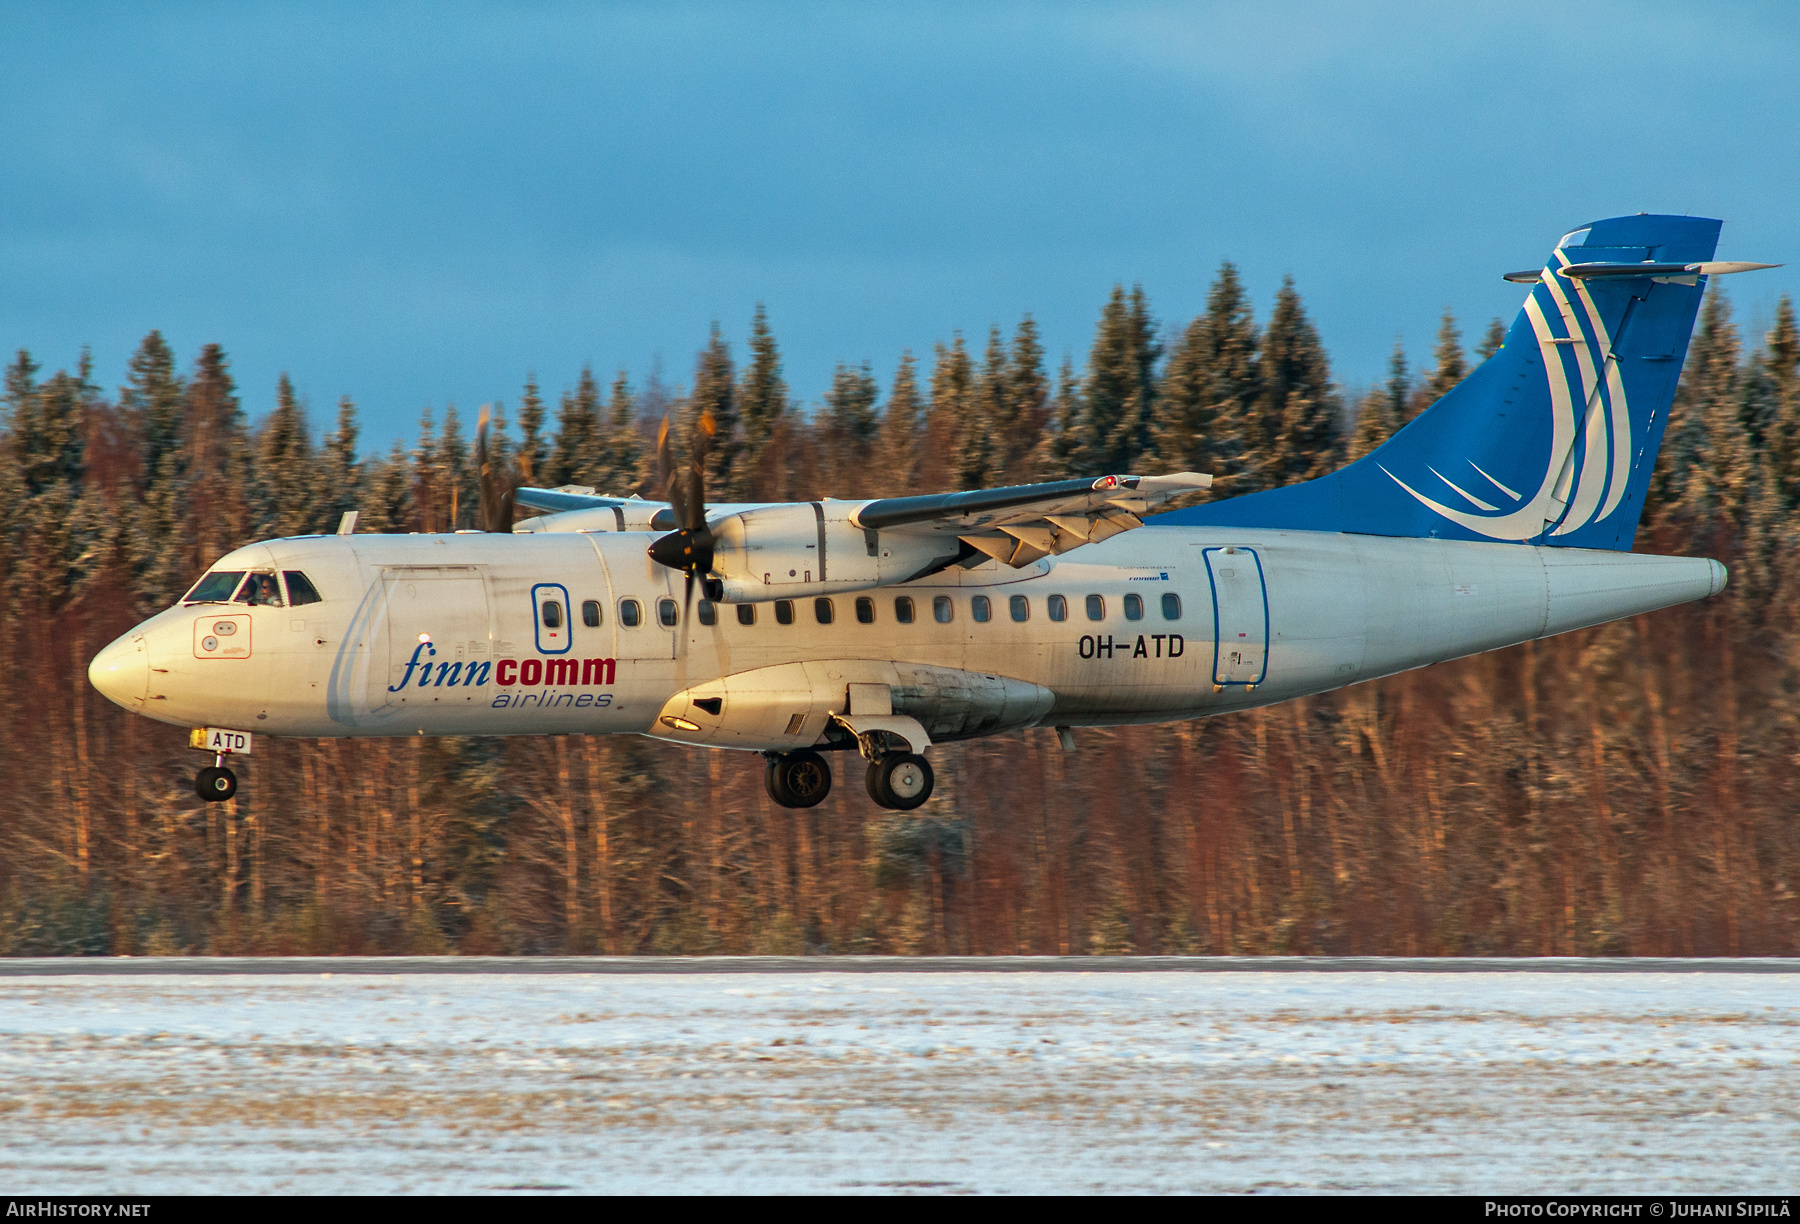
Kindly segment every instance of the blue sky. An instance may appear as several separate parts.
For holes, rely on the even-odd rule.
[[[1558,234],[1597,217],[1646,210],[1725,217],[1721,256],[1789,263],[1731,285],[1743,320],[1764,325],[1780,293],[1800,294],[1800,5],[1631,3],[1040,5],[7,5],[0,91],[0,348],[28,347],[49,367],[72,364],[85,343],[110,387],[144,332],[160,327],[186,362],[208,340],[225,345],[252,415],[269,409],[279,372],[289,371],[322,430],[341,394],[360,404],[370,445],[412,435],[421,407],[515,399],[528,370],[556,395],[588,364],[683,383],[714,319],[740,355],[756,302],[766,303],[795,395],[815,401],[837,362],[872,361],[885,387],[900,352],[1036,315],[1052,357],[1084,357],[1099,307],[1114,282],[1141,282],[1167,328],[1196,314],[1221,259],[1240,265],[1264,316],[1283,274],[1293,274],[1347,386],[1378,380],[1397,333],[1424,360],[1442,309],[1455,309],[1470,336],[1521,299],[1499,274],[1540,263]]]

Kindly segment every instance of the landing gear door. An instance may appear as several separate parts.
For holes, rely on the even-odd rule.
[[[1215,547],[1203,549],[1210,581],[1216,629],[1213,680],[1215,687],[1239,686],[1247,689],[1261,683],[1266,675],[1269,616],[1264,576],[1259,555],[1251,548]]]
[[[383,614],[385,618],[385,665],[370,668],[370,710],[393,710],[405,706],[452,694],[473,697],[490,679],[493,662],[489,601],[484,577],[476,567],[397,567],[383,570]],[[379,631],[375,645],[378,661],[383,644]]]

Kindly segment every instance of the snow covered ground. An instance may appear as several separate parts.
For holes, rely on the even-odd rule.
[[[1424,1191],[1515,1193],[1771,1192],[1800,1176],[1800,974],[1644,973],[973,973],[858,974],[13,977],[0,979],[0,1182],[12,1193],[639,1191],[733,1192]]]

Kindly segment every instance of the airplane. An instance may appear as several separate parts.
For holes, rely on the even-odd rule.
[[[194,781],[203,799],[227,801],[238,789],[228,759],[253,751],[257,737],[627,734],[762,755],[766,793],[782,807],[812,807],[832,789],[832,758],[862,764],[871,801],[890,810],[915,810],[933,793],[932,745],[1046,726],[1073,752],[1073,728],[1197,719],[1266,705],[1711,596],[1728,581],[1719,561],[1630,552],[1700,301],[1711,277],[1775,265],[1715,260],[1719,220],[1642,214],[1600,220],[1564,235],[1543,268],[1505,277],[1531,287],[1501,349],[1368,456],[1313,481],[1153,514],[1150,510],[1211,483],[1203,473],[1091,476],[1010,487],[875,499],[704,506],[704,430],[685,468],[673,463],[666,421],[659,445],[667,502],[601,496],[588,489],[501,488],[486,458],[485,419],[478,434],[488,532],[358,536],[350,513],[337,534],[252,542],[221,557],[178,602],[103,648],[89,665],[90,683],[122,708],[191,730],[190,744],[214,757]]]

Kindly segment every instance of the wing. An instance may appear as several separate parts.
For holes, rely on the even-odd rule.
[[[864,529],[908,535],[953,536],[960,542],[965,558],[988,557],[1018,569],[1048,555],[1059,555],[1085,544],[1094,543],[1143,525],[1141,516],[1152,507],[1183,494],[1211,487],[1211,476],[1184,471],[1161,476],[1105,476],[954,493],[882,499],[867,503],[855,512],[854,519]]]
[[[668,503],[641,499],[597,495],[591,487],[567,485],[553,489],[522,487],[515,492],[514,503],[520,510],[534,511],[542,517],[521,521],[514,531],[525,533],[592,530],[670,531],[676,527],[675,515]]]

